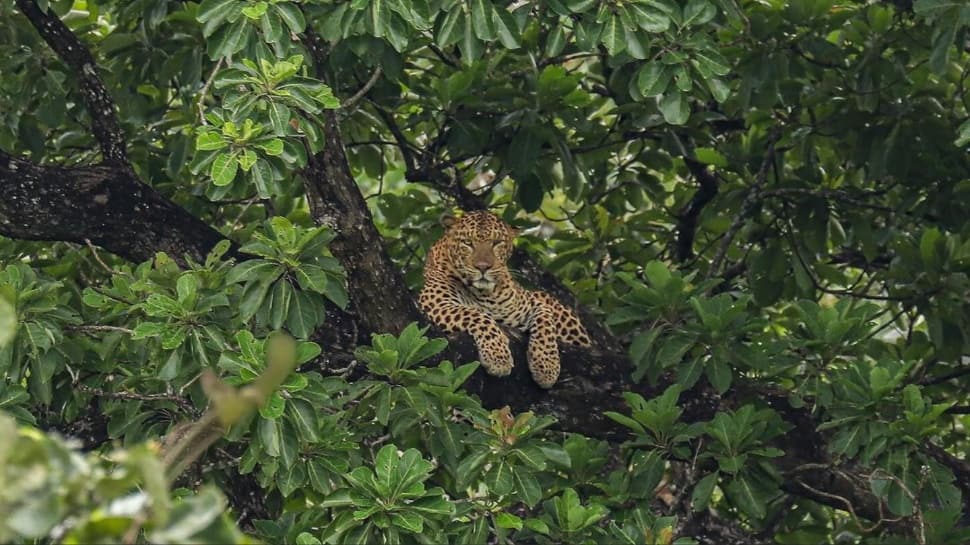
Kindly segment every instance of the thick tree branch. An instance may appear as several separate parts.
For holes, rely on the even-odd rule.
[[[709,171],[706,165],[688,157],[684,157],[685,164],[700,186],[690,201],[678,215],[676,254],[677,262],[684,263],[693,257],[693,244],[696,232],[697,222],[701,212],[708,203],[715,198],[718,193],[718,181],[716,175]]]
[[[329,111],[324,114],[326,145],[323,150],[311,157],[303,175],[312,217],[319,224],[327,224],[336,230],[337,236],[330,246],[331,251],[341,262],[347,272],[351,302],[361,326],[369,332],[399,332],[410,322],[421,318],[412,298],[400,296],[409,292],[402,276],[387,255],[363,196],[350,172],[335,111]],[[374,304],[380,305],[382,310],[375,312]]]
[[[39,8],[34,0],[16,0],[17,6],[37,30],[41,36],[72,71],[77,79],[81,95],[92,121],[92,131],[100,147],[105,162],[119,164],[128,164],[124,135],[115,112],[115,105],[98,74],[96,62],[87,48],[56,15],[50,7],[46,13]]]
[[[83,244],[88,240],[124,258],[137,262],[149,259],[161,250],[182,264],[186,255],[200,261],[219,242],[225,238],[218,232],[137,179],[130,169],[123,166],[101,165],[70,168],[41,166],[0,152],[0,234],[14,238],[33,240],[67,241]]]

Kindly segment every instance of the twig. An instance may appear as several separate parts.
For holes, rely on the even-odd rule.
[[[747,193],[737,214],[734,218],[720,245],[707,273],[706,278],[710,278],[719,274],[723,261],[734,238],[743,226],[744,220],[761,198],[761,190],[766,181],[770,166],[775,162],[775,148],[778,141],[781,137],[782,131],[776,126],[768,136],[767,147],[761,165],[753,183]]]
[[[802,255],[794,235],[794,228],[788,220],[788,227],[785,231],[789,239],[789,243],[798,262],[812,283],[814,289],[827,294],[867,300],[904,302],[908,300],[907,298],[871,294],[864,292],[871,286],[871,282],[863,291],[841,290],[833,289],[823,286]],[[930,295],[934,292],[926,292],[926,295]]]
[[[124,134],[115,112],[115,104],[98,74],[96,62],[88,49],[69,28],[65,25],[50,7],[46,13],[40,9],[34,0],[16,0],[17,7],[27,17],[38,32],[59,57],[72,71],[78,82],[80,92],[91,119],[91,127],[106,162],[127,165],[128,163]]]
[[[948,373],[935,377],[926,377],[918,383],[925,386],[935,385],[941,383],[970,374],[970,366],[966,366]]]
[[[76,388],[80,391],[99,397],[114,399],[136,400],[143,401],[170,401],[179,406],[182,410],[191,415],[197,415],[198,412],[193,404],[187,399],[171,394],[143,394],[135,392],[125,391],[111,392],[92,387],[82,384],[76,384]]]
[[[93,324],[85,324],[83,325],[72,325],[64,326],[64,329],[69,331],[88,332],[121,332],[129,335],[133,334],[133,330],[123,327],[107,325]]]
[[[380,118],[382,119],[395,140],[404,160],[406,171],[413,171],[418,168],[413,145],[404,134],[400,127],[393,118],[393,114],[378,105],[374,103],[375,110]]]
[[[235,231],[236,227],[239,223],[242,217],[254,203],[260,201],[260,197],[256,196],[246,200],[242,208],[234,220],[230,229],[230,232]]]
[[[698,458],[703,446],[703,436],[699,440],[687,472],[686,478],[670,505],[669,510],[676,509],[684,498],[688,489],[693,489],[697,481],[697,466]],[[684,509],[684,517],[678,517],[677,529],[675,533],[679,535],[683,530],[692,520],[694,513],[694,508],[688,507]]]
[[[870,533],[879,527],[884,521],[881,519],[877,521],[871,526],[866,526],[855,512],[853,504],[845,497],[819,490],[809,485],[800,479],[796,478],[795,481],[798,485],[818,496],[834,500],[839,502],[845,506],[847,511],[855,523],[863,533]]]
[[[880,478],[892,481],[897,485],[910,500],[913,505],[913,513],[911,516],[916,520],[918,532],[915,536],[917,540],[918,545],[926,545],[926,532],[925,523],[921,511],[919,498],[903,481],[896,476],[880,468],[878,468],[869,475],[870,480]],[[929,468],[925,465],[921,467],[921,476],[917,491],[922,490],[929,473]]]
[[[357,103],[372,89],[379,79],[383,72],[381,66],[378,66],[364,86],[342,104],[341,109],[348,111],[352,111]]]
[[[212,84],[217,73],[221,68],[226,57],[220,57],[209,76],[200,90],[198,99],[196,105],[198,111],[200,123],[202,126],[207,125],[204,112],[204,102],[209,89]]]
[[[432,43],[429,43],[429,48],[439,59],[443,61],[450,66],[456,68],[460,68],[460,62],[453,56],[439,48]]]
[[[827,189],[819,189],[815,190],[806,188],[791,188],[780,188],[764,191],[760,194],[764,198],[773,197],[796,196],[815,197],[832,200],[841,201],[859,207],[891,213],[896,211],[889,207],[869,203],[851,196],[843,191]]]
[[[117,273],[105,263],[101,258],[95,246],[90,239],[86,238],[84,240],[85,243],[92,252],[94,258],[105,270],[111,274]]]

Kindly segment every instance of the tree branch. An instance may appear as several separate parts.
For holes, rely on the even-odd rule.
[[[185,256],[201,261],[216,244],[225,238],[220,233],[138,180],[129,168],[104,164],[71,168],[41,166],[0,152],[0,234],[18,239],[67,241],[85,245],[87,240],[136,263],[152,258],[156,252],[163,251],[181,264],[185,264]],[[233,246],[228,255],[235,256],[237,250]]]
[[[718,195],[718,181],[716,175],[709,171],[706,165],[688,157],[684,157],[685,164],[700,186],[690,201],[678,215],[677,231],[678,231],[675,256],[678,262],[684,263],[693,257],[693,244],[696,232],[697,220],[704,207]]]
[[[354,107],[376,84],[383,72],[382,67],[378,66],[365,84],[351,97],[342,103],[341,108],[346,111],[352,110]]]
[[[73,72],[78,82],[80,92],[91,119],[93,134],[98,142],[105,162],[128,165],[124,134],[115,112],[115,105],[98,74],[97,65],[89,50],[57,16],[50,7],[45,14],[33,0],[16,0],[17,6],[59,57]]]

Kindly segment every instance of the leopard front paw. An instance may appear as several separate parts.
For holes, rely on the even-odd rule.
[[[560,360],[557,348],[554,343],[542,343],[533,338],[529,345],[528,356],[529,368],[534,381],[541,387],[545,389],[549,389],[557,382],[560,372]]]
[[[502,377],[509,375],[514,365],[511,351],[509,348],[507,339],[503,342],[499,342],[489,343],[489,345],[480,347],[480,360],[487,373],[493,376]]]

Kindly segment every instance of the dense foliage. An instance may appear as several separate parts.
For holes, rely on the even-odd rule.
[[[0,541],[359,543],[967,543],[970,485],[967,384],[970,336],[970,4],[952,0],[320,0],[88,1],[19,0],[0,6],[0,190],[24,180],[49,183],[22,201],[0,191],[0,280],[0,514]],[[585,429],[563,428],[561,416],[578,408],[536,391],[533,412],[486,405],[464,388],[479,366],[417,323],[388,332],[367,330],[381,316],[402,316],[411,293],[377,301],[358,273],[389,256],[413,294],[442,211],[488,207],[522,230],[516,266],[550,271],[556,280],[523,274],[525,283],[568,286],[597,327],[600,349],[623,352],[626,363],[615,371],[617,405]],[[98,205],[120,197],[108,182],[84,183],[100,171],[134,177],[229,239],[136,263],[95,236],[117,213],[66,242],[16,218],[16,210],[53,207],[74,178]],[[314,173],[340,167],[339,151],[362,196],[383,248],[340,247],[347,204],[314,205]],[[180,462],[171,455],[186,424],[216,413],[225,431]],[[272,333],[282,329],[294,337],[295,373],[273,372]],[[568,366],[562,390],[583,380],[581,368]],[[148,216],[139,204],[126,211],[133,223]],[[127,237],[157,252],[144,232]],[[793,453],[791,436],[814,442]]]

